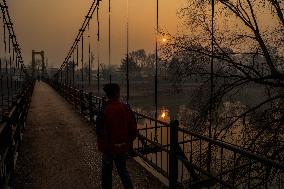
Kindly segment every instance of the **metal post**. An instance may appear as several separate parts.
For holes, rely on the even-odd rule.
[[[88,61],[89,65],[88,76],[89,87],[91,84],[91,67],[92,69],[91,62],[91,49],[90,38],[89,23],[88,25],[88,33],[89,31],[88,38],[88,43],[89,41],[88,48]]]
[[[99,2],[101,1],[96,2],[98,3],[97,14],[97,53],[98,58],[97,62],[98,60],[97,71],[97,88],[98,92],[97,95],[99,95],[100,91],[100,28],[99,13]]]
[[[35,78],[35,52],[36,51],[32,50],[32,76],[34,80]]]
[[[108,30],[109,28],[108,35],[109,35],[108,38],[109,38],[108,45],[109,55],[108,53],[109,58],[108,56],[109,61],[109,65],[108,65],[110,69],[111,61],[111,0],[109,0],[109,10],[108,14],[109,12],[109,16],[108,20],[109,18],[109,23],[108,23],[109,25]]]
[[[75,57],[74,53],[75,54],[73,51],[73,58],[72,71],[72,87],[75,87],[75,58],[74,55]]]
[[[129,1],[127,0],[127,21],[126,25],[127,29],[126,38],[126,43],[127,45],[126,52],[127,50],[126,55],[126,77],[127,93],[127,104],[129,104],[129,94],[130,96],[129,89]]]
[[[177,157],[178,149],[178,132],[179,122],[176,120],[174,120],[170,122],[170,155],[169,160],[170,158],[169,167],[169,187],[172,189],[176,189],[178,185],[178,161]]]
[[[82,86],[80,87],[84,88],[84,36],[82,33],[82,40],[81,38],[82,46],[81,60],[82,68],[81,72]]]
[[[216,1],[212,0],[212,4],[211,28],[211,55],[210,74],[210,98],[209,117],[209,138],[212,138],[212,132],[213,120],[214,104],[213,100],[214,94],[214,20],[215,6],[214,2]],[[208,145],[207,164],[207,171],[210,172],[211,172],[212,151],[212,147],[210,141]]]
[[[84,102],[84,97],[83,90],[81,90],[79,91],[80,103],[80,108],[81,114],[83,114],[84,108],[84,104],[83,100]]]
[[[156,3],[157,4],[156,11],[156,34],[155,39],[156,37],[155,44],[155,121],[155,140],[157,143],[157,128],[158,110],[158,61],[159,63],[158,56],[158,44],[159,26],[159,0],[157,0]]]
[[[94,113],[93,109],[93,105],[92,96],[93,96],[91,91],[88,95],[88,99],[89,107],[88,106],[89,110],[90,122],[93,122]]]
[[[45,65],[45,60],[44,51],[42,51],[40,52],[42,59],[42,72],[41,79],[45,78],[44,77],[45,71],[46,70]]]

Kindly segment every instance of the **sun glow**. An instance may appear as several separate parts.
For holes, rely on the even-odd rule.
[[[165,42],[168,40],[165,38],[163,38],[162,41]]]
[[[166,113],[164,111],[161,116],[162,120],[163,119],[166,117]]]

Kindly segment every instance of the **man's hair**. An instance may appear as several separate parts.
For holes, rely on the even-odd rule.
[[[119,85],[115,83],[110,83],[112,84],[105,84],[103,88],[103,89],[105,92],[107,97],[110,99],[119,97],[120,93],[120,89]]]

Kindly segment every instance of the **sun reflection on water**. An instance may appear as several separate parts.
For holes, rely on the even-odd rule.
[[[158,119],[162,120],[160,121],[168,122],[169,120],[169,110],[164,108],[160,110],[158,115],[159,115]]]
[[[166,117],[166,113],[164,111],[161,116],[162,120],[163,119]]]

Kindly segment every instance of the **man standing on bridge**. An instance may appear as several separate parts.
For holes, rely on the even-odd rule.
[[[126,166],[126,160],[128,151],[132,148],[132,144],[137,135],[137,124],[133,113],[130,107],[120,101],[120,88],[118,84],[106,84],[103,88],[105,92],[108,99],[104,104],[101,110],[98,114],[96,121],[96,128],[98,143],[98,150],[102,152],[102,189],[112,189],[112,178],[113,160],[125,189],[130,189],[134,188],[127,169]]]

